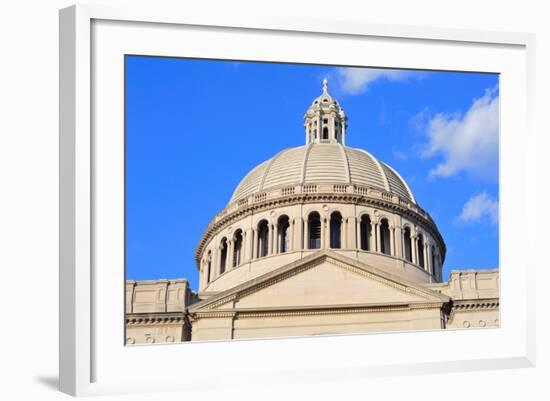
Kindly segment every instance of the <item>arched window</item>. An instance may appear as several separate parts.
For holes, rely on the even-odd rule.
[[[321,222],[319,213],[314,212],[309,215],[308,220],[308,225],[309,229],[308,236],[308,249],[319,249],[321,245]]]
[[[328,127],[324,127],[323,130],[322,139],[328,139]]]
[[[371,234],[371,221],[369,216],[364,214],[361,218],[360,223],[360,249],[369,251],[369,242]]]
[[[262,257],[267,256],[268,252],[269,230],[268,222],[266,220],[262,220],[258,225],[258,257]]]
[[[423,268],[425,267],[424,254],[424,239],[422,234],[419,234],[418,239],[418,253],[417,251],[418,258],[418,265]]]
[[[282,253],[288,252],[290,244],[290,240],[289,229],[290,228],[289,217],[284,215],[279,218],[278,223],[278,236],[279,252]]]
[[[383,219],[381,222],[380,227],[380,251],[385,254],[389,255],[391,254],[390,245],[390,235],[389,224],[387,219]]]
[[[225,272],[227,263],[227,254],[228,252],[227,239],[224,237],[221,242],[220,263],[220,274],[222,274]]]
[[[332,212],[330,219],[330,248],[341,248],[341,235],[342,217],[339,212]]]
[[[241,261],[242,244],[243,242],[242,230],[238,229],[235,233],[233,240],[234,244],[233,253],[233,257],[232,266],[235,267],[240,265]]]
[[[407,261],[412,263],[412,248],[411,231],[410,227],[405,227],[403,234],[404,246],[404,256]]]
[[[211,252],[209,249],[207,256],[207,270],[206,275],[207,283],[210,283],[211,279],[211,263],[212,258],[211,256]]]

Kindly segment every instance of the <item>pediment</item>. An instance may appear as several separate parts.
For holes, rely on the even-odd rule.
[[[287,265],[192,306],[189,312],[236,309],[243,310],[271,308],[320,307],[328,306],[333,307],[355,305],[394,305],[449,302],[448,297],[415,283],[408,282],[375,268],[331,251],[320,251],[315,254]]]

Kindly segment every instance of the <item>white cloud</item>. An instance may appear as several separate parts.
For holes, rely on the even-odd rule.
[[[438,155],[442,155],[445,160],[430,171],[430,177],[449,177],[464,171],[478,177],[491,178],[497,177],[498,173],[499,98],[496,94],[496,88],[486,90],[481,98],[475,99],[469,110],[464,115],[439,113],[426,124],[426,134],[429,140],[422,152],[424,159]],[[421,113],[425,116],[426,112],[424,109]]]
[[[407,154],[399,150],[393,150],[392,152],[394,157],[399,160],[406,161],[408,158]]]
[[[337,69],[337,81],[340,88],[343,93],[349,95],[355,95],[366,92],[368,89],[370,84],[378,80],[385,79],[391,81],[404,81],[414,76],[420,76],[420,73],[415,71],[386,69],[366,68],[361,68],[343,67]]]
[[[498,224],[499,218],[499,202],[491,197],[484,191],[472,197],[466,202],[460,215],[458,216],[457,221],[461,223],[478,222],[488,219],[493,224]]]

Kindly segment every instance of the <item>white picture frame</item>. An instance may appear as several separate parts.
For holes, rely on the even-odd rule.
[[[515,232],[525,221],[534,226],[536,219],[536,203],[527,191],[514,191],[513,187],[534,185],[535,134],[532,125],[535,80],[534,71],[534,36],[527,34],[366,24],[358,22],[307,20],[253,16],[188,15],[181,11],[150,8],[118,8],[78,5],[60,11],[60,390],[73,396],[151,391],[207,389],[214,379],[218,386],[246,384],[252,377],[260,382],[291,381],[294,373],[299,372],[303,380],[327,380],[327,372],[335,380],[351,374],[356,377],[405,374],[410,369],[424,373],[534,366],[534,275],[527,274],[535,268],[536,252],[521,254],[510,244],[532,247]],[[501,329],[324,337],[139,347],[125,347],[120,333],[123,328],[123,267],[106,271],[104,266],[116,266],[121,256],[121,239],[120,168],[123,157],[119,133],[123,71],[119,68],[120,56],[127,53],[181,56],[206,56],[231,59],[238,50],[243,58],[277,61],[316,61],[322,63],[408,68],[491,71],[501,73],[501,221],[506,221],[506,229],[501,225],[501,286],[502,324]],[[296,52],[290,42],[309,41],[314,47],[334,39],[347,46],[372,46],[370,63],[349,51],[317,58]],[[221,363],[220,370],[232,372],[214,377],[198,359],[221,354],[231,363]],[[187,371],[175,373],[169,361],[185,357],[196,362]],[[442,344],[451,340],[455,346],[441,356],[421,344]],[[142,375],[137,367],[139,363],[159,365],[159,361],[168,361],[151,376]],[[398,334],[399,340],[392,346],[395,355],[375,351]],[[176,39],[177,35],[187,35],[201,45],[191,49]],[[234,45],[231,49],[219,47],[219,35],[225,35]],[[115,93],[106,97],[100,82],[108,83]],[[342,353],[344,349],[368,350],[369,359],[360,352]],[[442,59],[436,62],[428,56],[435,48]],[[289,365],[285,355],[289,351],[298,359]],[[402,50],[394,52],[379,50],[393,46]],[[265,43],[258,47],[255,35],[260,35]],[[116,171],[106,180],[106,170]],[[507,267],[522,265],[522,270]],[[101,132],[100,140],[93,133]]]

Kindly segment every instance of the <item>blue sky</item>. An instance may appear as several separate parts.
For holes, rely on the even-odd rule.
[[[315,97],[321,93],[323,77],[329,78],[329,92],[338,99],[348,116],[347,145],[365,149],[397,170],[408,183],[419,204],[432,215],[447,244],[447,255],[444,267],[445,279],[451,269],[498,268],[498,75],[490,74],[372,69],[309,65],[242,62],[126,56],[126,273],[128,279],[188,278],[193,288],[197,289],[198,275],[194,259],[195,248],[206,226],[213,216],[224,208],[236,186],[250,169],[285,148],[304,145],[303,115]]]

